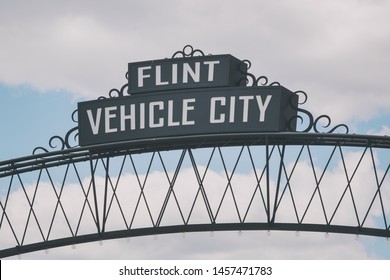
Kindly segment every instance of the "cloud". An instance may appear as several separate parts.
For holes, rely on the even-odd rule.
[[[368,134],[371,135],[388,136],[390,135],[390,127],[386,125],[383,125],[380,130],[376,130],[372,129],[368,131]]]
[[[253,65],[251,70],[256,76],[267,75],[269,79],[278,81],[293,91],[303,89],[309,94],[309,108],[319,114],[330,114],[336,122],[368,120],[383,112],[390,104],[389,92],[390,86],[386,76],[390,69],[389,40],[389,3],[385,1],[328,1],[315,4],[309,1],[244,1],[238,4],[232,1],[149,1],[145,3],[117,1],[108,5],[104,1],[55,3],[48,1],[38,1],[17,5],[15,1],[5,1],[0,12],[0,34],[2,38],[0,78],[1,82],[15,85],[28,84],[43,91],[62,89],[72,92],[76,97],[91,99],[107,94],[111,88],[119,88],[126,82],[125,75],[128,62],[157,59],[168,57],[188,43],[212,54],[230,53],[242,59],[250,59]]]
[[[40,252],[28,254],[22,258],[139,259],[301,259],[357,259],[376,258],[365,251],[364,242],[356,241],[353,236],[338,234],[280,232],[244,231],[242,232],[184,233],[103,241],[102,245],[95,243],[72,246],[49,250],[48,256]],[[324,149],[312,150],[314,166],[308,161],[307,154],[294,168],[294,160],[286,166],[286,174],[282,174],[281,189],[279,195],[280,203],[277,211],[276,222],[326,223],[325,219],[332,220],[332,224],[356,226],[358,221],[368,227],[383,227],[383,209],[387,218],[390,213],[390,181],[380,166],[379,158],[374,154],[374,160],[378,163],[376,173],[373,167],[371,155],[356,151],[344,151],[345,167],[341,155],[333,157],[324,175]],[[161,218],[161,225],[211,223],[204,200],[200,192],[196,174],[190,163],[187,155],[178,174],[174,173],[178,162],[178,157],[168,152],[162,154],[164,166],[156,153],[151,166],[153,171],[147,176],[149,154],[134,156],[133,161],[128,157],[111,158],[106,214],[107,220],[106,231],[134,228],[153,227]],[[51,239],[97,232],[94,220],[94,199],[87,163],[78,163],[78,174],[71,165],[51,169],[49,175],[44,171],[39,175],[40,181],[34,183],[33,173],[22,176],[23,186],[16,177],[11,183],[11,193],[6,205],[7,217],[11,221],[18,238],[22,237],[25,230],[26,221],[29,220],[24,243],[38,242],[47,237]],[[261,198],[261,190],[265,195],[266,177],[260,179],[260,190],[256,185],[263,171],[261,161],[250,162],[245,151],[240,160],[228,160],[235,152],[231,147],[212,157],[209,169],[201,164],[205,151],[199,151],[195,157],[200,177],[209,202],[212,214],[217,223],[238,222],[245,217],[246,222],[266,222],[265,208]],[[100,221],[102,221],[106,179],[99,175],[95,177]],[[2,247],[14,246],[15,242],[5,219],[0,232]],[[277,174],[273,162],[278,159],[276,150],[271,163],[271,190],[275,189]],[[164,213],[160,212],[172,184],[173,190]],[[377,194],[376,175],[381,183],[382,208]],[[97,174],[105,174],[104,167],[100,161],[96,170]],[[33,205],[34,213],[30,212],[27,196]],[[6,203],[6,194],[1,197],[2,206]],[[296,205],[297,217],[293,206],[292,196]],[[319,181],[321,194],[315,187]],[[57,196],[61,196],[61,204],[57,204]],[[286,151],[286,160],[291,156],[290,152]],[[271,191],[272,202],[276,192]],[[254,147],[253,154],[259,155]],[[318,181],[313,176],[313,168]],[[320,194],[324,208],[321,207]],[[354,203],[358,214],[354,212]],[[224,167],[222,157],[226,160]]]
[[[45,252],[38,252],[19,256],[23,259],[101,259],[105,260],[112,259],[134,259],[138,260],[175,259],[193,260],[248,259],[299,259],[303,260],[312,259],[368,259],[373,257],[365,251],[363,243],[352,236],[331,234],[327,236],[324,234],[302,233],[298,235],[294,232],[273,232],[269,234],[265,232],[216,232],[212,234],[208,233],[184,233],[155,236],[140,237],[91,243],[65,247],[60,249],[51,249]]]

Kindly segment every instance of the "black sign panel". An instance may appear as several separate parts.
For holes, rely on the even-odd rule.
[[[128,93],[133,94],[155,91],[178,89],[213,87],[240,86],[245,84],[244,79],[246,71],[246,64],[231,55],[216,55],[212,56],[201,56],[148,61],[131,63],[128,64],[128,76],[129,82]]]
[[[79,137],[79,142],[81,146],[131,140],[190,135],[202,135],[223,133],[272,132],[287,131],[291,128],[288,123],[296,114],[297,103],[298,99],[296,95],[282,86],[270,86],[268,87],[252,87],[220,88],[197,90],[166,91],[162,94],[144,94],[125,97],[83,102],[78,103]]]

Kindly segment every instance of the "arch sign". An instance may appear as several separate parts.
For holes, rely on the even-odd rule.
[[[228,133],[271,132],[281,132],[295,130],[295,124],[291,125],[288,120],[295,120],[297,113],[297,95],[280,85],[268,86],[245,86],[247,68],[245,62],[238,59],[231,55],[211,55],[207,56],[196,56],[128,63],[128,96],[83,102],[78,103],[79,139],[79,144],[83,146],[123,141],[159,138],[173,136],[204,135]]]

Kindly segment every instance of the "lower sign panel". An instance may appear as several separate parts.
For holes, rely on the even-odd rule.
[[[78,103],[79,137],[79,144],[82,146],[114,142],[189,135],[202,135],[224,133],[266,132],[278,132],[295,130],[295,121],[298,98],[294,93],[281,86],[272,86],[268,87],[231,87],[212,89],[158,92],[158,93],[82,102]]]

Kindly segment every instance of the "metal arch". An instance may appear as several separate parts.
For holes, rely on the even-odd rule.
[[[325,114],[315,118],[309,111],[298,107],[299,116],[289,121],[290,127],[298,121],[304,127],[298,132],[222,134],[170,137],[79,147],[77,143],[78,128],[77,124],[62,137],[55,135],[49,141],[49,148],[37,147],[30,156],[0,162],[0,258],[51,248],[109,239],[181,232],[260,230],[303,231],[365,235],[390,238],[390,156],[380,157],[383,153],[390,153],[390,136],[380,136],[348,134],[349,130],[345,123],[331,127],[331,118]],[[251,65],[250,61],[244,59],[242,69],[246,86],[272,86],[281,84],[274,82],[269,84],[266,76],[257,77],[247,71]],[[362,173],[369,171],[371,177],[364,187],[370,193],[363,205],[355,186]],[[341,179],[337,197],[327,198],[329,181],[336,169]],[[171,58],[182,57],[204,56],[204,52],[187,44],[181,51],[175,52]],[[158,196],[153,192],[150,181],[155,167],[159,172],[161,183]],[[214,185],[209,182],[211,176],[215,176],[212,168],[219,168],[218,178],[223,182],[217,195],[213,195]],[[192,193],[182,190],[180,186],[189,184],[180,178],[183,171],[189,171],[192,175]],[[15,214],[15,192],[24,204],[22,222]],[[303,167],[307,173],[310,188],[302,194],[302,186],[299,176]],[[108,98],[116,98],[128,94],[126,84],[119,89],[111,89]],[[243,164],[251,178],[251,183],[236,182]],[[296,91],[302,106],[307,100],[307,94],[302,91]],[[77,190],[77,194],[69,207],[69,189]],[[349,211],[349,221],[338,220],[345,210]],[[50,209],[42,209],[41,196],[51,205]],[[171,210],[176,215],[175,222],[166,222]],[[165,158],[165,153],[175,153],[175,160]],[[285,217],[285,207],[289,208],[290,216]],[[77,123],[75,110],[72,116],[73,121]],[[198,153],[203,153],[203,161],[199,160]],[[138,156],[144,157],[142,162],[136,160]],[[357,158],[350,162],[351,153]],[[130,175],[132,180],[122,182]],[[123,190],[132,192],[124,196]],[[313,221],[313,207],[316,214]],[[317,163],[318,156],[323,160]],[[235,148],[235,153],[228,153]]]
[[[216,135],[212,137],[178,137],[166,139],[157,139],[69,149],[30,156],[0,163],[0,182],[7,182],[5,194],[1,202],[0,233],[7,231],[15,245],[0,249],[0,258],[49,248],[108,239],[156,234],[193,231],[254,230],[274,230],[328,232],[390,237],[388,202],[384,201],[384,181],[389,180],[390,164],[381,162],[381,173],[375,158],[375,152],[390,151],[390,137],[317,133],[276,133],[272,134],[254,133],[241,135]],[[324,176],[328,173],[336,153],[343,166],[345,180],[337,205],[331,210],[322,196]],[[374,179],[369,187],[374,189],[370,204],[363,212],[354,200],[353,179],[360,170],[362,158],[370,158]],[[303,153],[312,173],[313,189],[306,204],[299,210],[296,193],[297,187],[293,181],[297,167],[303,160]],[[240,195],[233,180],[238,172],[236,167],[244,161],[242,153],[246,153],[246,163],[252,171],[254,185],[248,204],[244,207],[236,202]],[[177,178],[183,169],[185,159],[194,175],[197,188],[189,209],[185,210],[178,192]],[[157,161],[165,178],[167,187],[159,209],[150,199],[148,180]],[[136,203],[131,213],[123,205],[118,189],[126,170],[131,170],[136,179],[135,188]],[[27,208],[25,224],[22,230],[13,222],[15,218],[9,212],[13,191],[17,186],[24,194]],[[72,216],[63,199],[68,179],[79,185],[83,202],[77,217]],[[211,196],[205,179],[211,171],[210,163],[218,159],[225,183],[221,188],[222,195],[216,200]],[[48,184],[53,192],[54,206],[49,221],[44,221],[37,204],[40,189],[42,184]],[[352,209],[355,214],[351,226],[333,222],[346,196],[352,200]],[[366,222],[374,203],[380,203],[382,227],[366,227]],[[314,198],[318,199],[324,222],[306,222],[306,216],[315,203]],[[317,148],[328,148],[330,152],[321,171],[315,166],[314,159]],[[295,216],[294,221],[284,222],[279,220],[280,209],[285,206],[288,197]],[[176,225],[168,225],[163,223],[169,203],[176,209],[179,217]],[[352,167],[346,168],[346,149],[356,149],[360,159]],[[180,155],[170,171],[162,153],[176,150]],[[142,204],[150,226],[139,227],[134,224]],[[221,210],[227,202],[235,218],[230,221],[219,222]],[[52,238],[57,217],[63,218],[65,236]],[[135,156],[150,154],[148,167],[139,171]],[[200,204],[205,208],[203,223],[192,223],[193,216]],[[263,210],[264,217],[256,221],[250,220],[247,214],[256,207]],[[206,149],[212,150],[207,160],[200,165],[194,154]],[[112,212],[114,207],[122,228],[112,229],[107,225],[113,219]],[[235,158],[227,160],[228,155],[223,149],[233,148],[238,150]],[[81,232],[87,216],[94,226],[87,232]],[[104,178],[103,193],[98,194],[97,180]],[[33,187],[29,186],[26,178],[33,174],[37,175]],[[35,228],[35,241],[28,242],[31,227]],[[296,150],[294,157],[287,160],[289,148]],[[64,171],[58,179],[54,178],[57,167]],[[263,155],[256,154],[255,149],[260,149]]]

